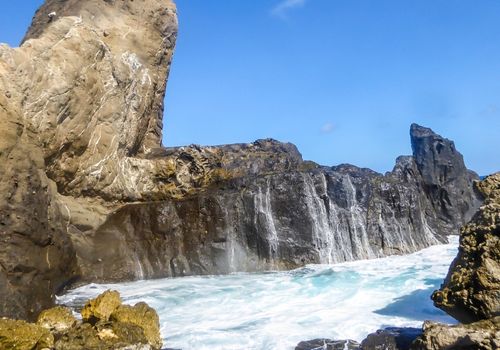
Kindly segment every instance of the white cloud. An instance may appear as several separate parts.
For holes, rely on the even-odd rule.
[[[325,124],[321,127],[321,132],[326,134],[327,133],[332,133],[330,132],[334,131],[334,124],[330,122],[329,122]]]
[[[302,7],[304,6],[307,0],[283,0],[275,6],[271,11],[271,13],[275,16],[282,18],[286,18],[287,12],[290,10]]]

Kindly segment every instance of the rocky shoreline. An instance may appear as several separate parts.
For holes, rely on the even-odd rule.
[[[371,334],[360,343],[350,340],[341,340],[319,339],[302,342],[296,346],[295,350],[314,350],[318,349],[337,350],[347,349],[352,350],[377,350],[381,349],[392,350],[465,350],[469,349],[484,350],[500,349],[500,173],[496,173],[475,184],[477,189],[485,199],[484,203],[469,223],[461,228],[459,251],[440,290],[432,294],[435,306],[439,307],[462,323],[451,326],[426,320],[421,329],[409,328],[387,328]]]

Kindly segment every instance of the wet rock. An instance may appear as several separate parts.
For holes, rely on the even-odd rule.
[[[500,349],[500,317],[496,317],[489,320],[479,321],[471,324],[451,326],[441,324],[428,321],[425,322],[423,328],[423,336],[415,341],[411,348],[413,350],[442,350],[446,349],[455,350],[493,350]]]
[[[361,342],[361,350],[409,350],[414,340],[422,334],[422,329],[416,328],[403,328],[389,327],[371,334]]]
[[[323,339],[315,339],[313,340],[300,342],[295,348],[295,350],[361,350],[359,343],[352,340],[341,340],[335,341],[337,340]]]
[[[156,350],[162,347],[162,341],[160,335],[160,327],[159,318],[155,310],[150,307],[145,303],[141,302],[132,307],[133,306],[123,305],[119,306],[111,315],[111,320],[122,323],[133,324],[138,326],[142,329],[147,340]]]
[[[42,311],[38,317],[37,322],[38,325],[54,333],[60,333],[65,331],[69,329],[74,326],[77,322],[77,320],[70,309],[66,307],[60,306],[56,307]]]
[[[28,323],[24,321],[3,319],[0,319],[0,349],[21,350],[39,350],[52,349],[54,345],[54,337],[48,330],[38,325]]]
[[[115,291],[108,290],[100,295],[96,298],[88,301],[85,305],[81,311],[82,318],[84,321],[94,323],[98,321],[108,321],[111,315],[121,306],[122,303],[119,292]]]
[[[463,227],[461,232],[459,253],[454,261],[440,290],[435,292],[432,297],[436,306],[442,309],[460,321],[465,323],[500,316],[500,173],[496,173],[476,185],[478,189],[486,199],[479,211],[468,224]]]

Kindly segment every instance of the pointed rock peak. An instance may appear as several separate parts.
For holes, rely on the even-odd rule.
[[[419,170],[428,185],[440,185],[459,178],[468,178],[468,173],[462,156],[455,148],[454,142],[437,134],[431,129],[416,124],[412,124],[410,130],[411,144],[415,160]]]

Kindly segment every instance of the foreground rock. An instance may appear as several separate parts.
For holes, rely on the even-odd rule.
[[[476,322],[471,324],[451,326],[430,322],[426,322],[423,327],[423,336],[412,345],[412,350],[441,350],[445,349],[456,350],[493,350],[500,349],[500,317],[496,317],[491,319]]]
[[[291,268],[310,263],[328,263],[409,253],[442,241],[470,218],[480,202],[472,188],[472,181],[478,177],[467,170],[453,143],[428,129],[413,124],[410,133],[414,156],[399,157],[393,170],[385,175],[350,165],[324,167],[303,160],[295,146],[271,140],[261,140],[253,143],[211,147],[192,146],[170,149],[161,147],[163,100],[177,33],[176,6],[169,0],[117,1],[89,0],[47,0],[36,14],[20,48],[0,45],[0,288],[0,316],[33,319],[42,310],[53,304],[54,296],[75,282],[99,282],[161,277]]]
[[[436,306],[442,309],[465,324],[450,326],[428,322],[424,324],[422,337],[415,342],[414,349],[423,350],[454,349],[474,349],[491,350],[500,348],[500,173],[496,173],[477,184],[477,188],[485,198],[484,204],[469,223],[462,228],[461,232],[459,253],[454,261],[440,290],[435,292],[432,297]]]
[[[77,320],[68,308],[58,307],[44,311],[39,315],[37,324],[30,324],[24,321],[17,321],[5,319],[0,319],[0,349],[25,350],[40,350],[44,349],[67,350],[88,350],[93,349],[106,350],[117,349],[140,350],[159,350],[162,345],[159,328],[159,321],[157,313],[143,302],[133,306],[122,305],[118,292],[108,291],[94,299],[89,301],[82,310],[83,322]]]
[[[451,267],[447,277],[441,289],[432,295],[436,306],[442,309],[460,321],[465,323],[500,316],[500,172],[487,178],[477,185],[478,189],[486,198],[484,204],[469,224],[463,227],[461,234],[459,252]]]

